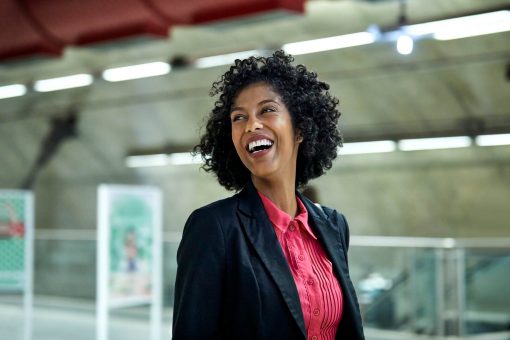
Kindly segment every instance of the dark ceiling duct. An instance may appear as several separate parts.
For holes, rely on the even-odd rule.
[[[280,9],[303,13],[305,0],[204,0],[200,1],[180,0],[55,0],[48,1],[34,0],[2,0],[0,4],[0,61],[8,59],[40,55],[60,55],[67,45],[82,45],[135,36],[147,36],[166,37],[172,26],[177,24],[181,25],[203,23]]]
[[[49,161],[54,156],[61,145],[66,140],[77,136],[77,127],[78,117],[76,111],[70,111],[66,116],[54,118],[51,121],[51,127],[48,133],[42,142],[38,155],[28,174],[25,178],[21,186],[22,189],[31,189],[39,173]]]

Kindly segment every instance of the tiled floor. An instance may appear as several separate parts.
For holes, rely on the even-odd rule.
[[[36,296],[34,300],[33,323],[33,335],[31,340],[96,340],[96,326],[95,305],[93,301]],[[110,316],[108,340],[150,340],[149,311],[148,307],[133,308],[111,311]],[[23,336],[23,311],[20,297],[0,295],[0,340],[25,340]],[[458,339],[481,340],[510,340],[510,332],[497,333],[460,338],[448,337],[431,337],[401,332],[365,329],[366,340],[449,340]],[[171,327],[172,311],[170,307],[163,310],[162,331],[161,340],[171,340],[171,335],[170,331]]]
[[[94,340],[96,336],[96,324],[94,304],[86,301],[58,299],[35,297],[34,302],[33,319],[33,333],[32,340]],[[149,308],[145,307],[111,311],[109,322],[109,340],[150,340]],[[23,335],[23,311],[20,299],[16,301],[10,298],[5,302],[0,295],[0,340],[24,340]],[[162,340],[171,340],[170,328],[171,316],[171,309],[165,309],[163,313],[162,328]]]

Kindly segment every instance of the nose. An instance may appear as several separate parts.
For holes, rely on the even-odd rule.
[[[252,115],[249,118],[245,127],[245,132],[253,132],[255,131],[263,128],[263,126],[261,122],[256,116]]]

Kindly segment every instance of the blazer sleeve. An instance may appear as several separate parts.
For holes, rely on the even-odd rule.
[[[348,222],[343,214],[338,212],[335,210],[326,207],[322,207],[323,211],[329,216],[332,216],[334,223],[340,228],[339,233],[340,236],[338,240],[342,243],[342,247],[344,251],[344,255],[346,260],[348,259],[348,253],[350,241],[350,234]],[[348,266],[348,262],[347,260],[347,268]]]
[[[225,243],[220,222],[211,212],[204,209],[200,209],[193,212],[188,219],[183,230],[183,236],[177,252],[177,270],[175,286],[173,321],[173,339],[198,339],[202,340],[215,339],[220,337],[223,285],[226,259],[225,252]]]
[[[345,258],[348,259],[348,253],[350,241],[350,234],[348,222],[343,214],[337,212],[337,219],[342,222],[344,227],[343,229],[343,233],[342,233],[344,237],[343,240],[342,240],[345,252]],[[347,260],[347,267],[349,267],[348,262]]]

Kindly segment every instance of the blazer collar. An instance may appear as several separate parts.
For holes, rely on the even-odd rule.
[[[252,244],[261,260],[268,270],[276,283],[291,313],[306,338],[306,333],[303,315],[299,295],[291,271],[257,191],[250,180],[245,187],[239,194],[238,215],[247,237]],[[310,226],[323,246],[333,266],[334,271],[344,294],[344,313],[348,314],[351,307],[350,290],[346,253],[342,244],[339,226],[344,221],[338,221],[337,213],[328,209],[329,214],[299,193],[296,194],[302,200],[308,212]]]
[[[343,300],[344,305],[343,310],[343,314],[339,328],[349,329],[356,334],[356,338],[363,339],[363,335],[360,316],[355,314],[358,309],[355,292],[349,276],[348,264],[346,255],[347,253],[346,244],[341,241],[346,235],[345,222],[338,219],[339,214],[333,210],[320,208],[309,200],[303,197],[298,193],[309,213],[309,222],[317,237],[323,246],[328,256],[332,263],[333,268],[342,290]],[[325,211],[329,211],[327,215]]]
[[[336,211],[328,209],[329,215],[327,215],[324,209],[318,206],[305,197],[298,193],[298,195],[303,202],[309,214],[309,222],[317,237],[324,248],[331,262],[343,289],[346,285],[344,279],[347,274],[348,276],[347,258],[345,256],[346,251],[340,239],[344,235],[340,235],[338,216]]]
[[[249,181],[245,187],[239,194],[238,214],[248,239],[252,244],[259,257],[270,273],[281,293],[288,307],[291,314],[296,321],[304,336],[306,337],[305,325],[299,295],[290,269],[270,221],[264,208],[261,200],[253,184]]]

